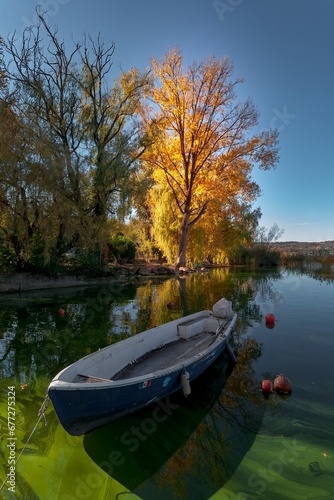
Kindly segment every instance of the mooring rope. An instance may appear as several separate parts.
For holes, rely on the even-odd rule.
[[[38,412],[38,418],[36,423],[31,433],[17,458],[15,462],[15,467],[24,452],[38,425],[41,419],[44,418],[45,424],[46,426],[48,423],[46,419],[45,412],[48,405],[49,400],[51,399],[47,395],[41,406]],[[8,473],[0,487],[0,491],[1,491],[6,483],[8,478],[8,477],[12,474]]]

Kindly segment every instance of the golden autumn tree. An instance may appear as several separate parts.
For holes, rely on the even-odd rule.
[[[250,178],[255,165],[265,170],[274,167],[278,159],[277,144],[277,132],[273,130],[262,131],[258,134],[251,135],[250,131],[258,124],[258,114],[250,98],[243,103],[237,99],[236,88],[242,80],[233,77],[233,66],[227,58],[219,59],[214,56],[200,62],[193,62],[187,69],[183,68],[183,56],[177,48],[166,54],[162,61],[152,60],[152,70],[156,81],[151,97],[153,104],[150,115],[146,119],[146,126],[155,139],[154,144],[143,154],[143,162],[152,177],[155,193],[168,191],[172,200],[170,204],[164,206],[166,211],[173,209],[175,213],[173,224],[177,226],[178,238],[178,248],[176,258],[177,267],[185,266],[187,245],[191,228],[204,216],[216,213],[217,209],[223,213],[226,206],[235,207],[253,202],[259,194],[259,186]],[[155,208],[161,208],[161,204],[156,203],[152,208],[152,217],[155,217]]]

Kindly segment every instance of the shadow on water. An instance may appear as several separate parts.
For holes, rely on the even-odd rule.
[[[248,339],[238,349],[238,363],[234,366],[226,352],[201,376],[192,383],[192,393],[187,399],[179,392],[143,410],[118,420],[85,436],[84,447],[87,453],[97,465],[115,479],[142,498],[151,498],[152,481],[147,481],[153,478],[157,495],[167,494],[167,498],[185,498],[189,495],[186,479],[191,477],[192,489],[195,477],[197,496],[202,488],[207,498],[209,492],[213,493],[230,478],[251,446],[261,424],[264,411],[263,401],[252,375],[251,362],[261,354],[260,346]],[[196,494],[192,493],[190,498],[196,498]]]
[[[280,273],[253,273],[243,270],[217,269],[204,274],[196,274],[180,279],[153,281],[68,290],[55,290],[23,293],[19,296],[2,296],[0,312],[0,373],[5,387],[14,383],[17,387],[18,429],[24,425],[24,443],[36,421],[36,414],[43,400],[47,384],[59,370],[90,352],[154,326],[203,309],[208,309],[223,296],[231,300],[238,315],[238,331],[243,339],[238,351],[238,361],[231,374],[223,357],[221,364],[215,365],[192,385],[192,395],[186,400],[181,393],[144,411],[124,418],[83,438],[84,449],[78,448],[75,460],[68,453],[74,450],[63,442],[63,432],[59,432],[49,453],[47,435],[51,426],[33,438],[36,454],[24,456],[24,471],[30,471],[33,464],[45,458],[45,479],[34,473],[25,473],[25,479],[35,491],[48,487],[48,479],[53,477],[55,457],[68,457],[59,461],[66,470],[62,475],[62,491],[67,493],[76,490],[77,484],[73,479],[73,467],[80,469],[80,480],[84,480],[86,472],[91,465],[90,457],[103,470],[143,498],[184,499],[207,498],[228,481],[250,448],[259,430],[264,412],[264,405],[253,367],[254,361],[261,356],[261,346],[253,339],[245,338],[252,326],[261,324],[263,313],[254,298],[260,292],[272,302],[276,301],[274,282],[280,277]],[[65,316],[60,318],[57,311],[61,305],[65,310]],[[1,406],[5,426],[6,407]],[[174,305],[171,310],[166,305],[171,300]],[[22,491],[28,491],[28,485],[22,485]]]

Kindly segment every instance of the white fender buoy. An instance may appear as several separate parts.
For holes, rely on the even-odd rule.
[[[184,395],[186,397],[191,394],[190,380],[189,382],[190,377],[189,372],[188,372],[185,370],[183,370],[181,374],[181,384]]]

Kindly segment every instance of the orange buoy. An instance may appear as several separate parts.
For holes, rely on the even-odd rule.
[[[292,391],[292,386],[291,382],[284,374],[280,374],[275,378],[274,383],[274,389],[280,394],[290,394]]]
[[[269,394],[273,392],[273,385],[271,381],[267,379],[263,379],[261,384],[262,392],[266,394]]]
[[[65,315],[65,311],[64,309],[60,307],[58,311],[58,316],[60,317],[64,317]]]

